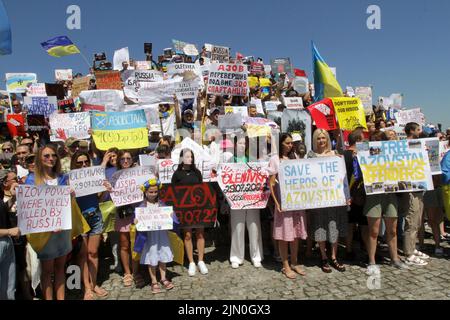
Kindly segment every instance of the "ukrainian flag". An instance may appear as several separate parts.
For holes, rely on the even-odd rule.
[[[80,53],[79,49],[77,48],[67,36],[59,36],[42,43],[41,44],[42,47],[47,51],[49,55],[56,57],[61,57],[69,55],[76,54]]]
[[[3,55],[8,55],[12,53],[11,27],[10,24],[7,13],[2,0],[0,0],[0,56]]]
[[[325,98],[338,97],[344,97],[341,87],[337,81],[331,70],[318,51],[314,43],[312,41],[313,60],[314,78],[315,96],[314,100],[319,101]]]

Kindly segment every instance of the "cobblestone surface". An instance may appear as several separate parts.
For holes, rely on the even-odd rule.
[[[384,257],[384,263],[380,263],[381,275],[379,281],[379,289],[368,289],[368,283],[376,286],[377,282],[366,274],[366,267],[364,263],[358,261],[364,259],[364,255],[359,251],[360,259],[353,263],[345,262],[347,268],[346,272],[341,273],[335,270],[329,274],[324,274],[318,266],[319,262],[317,251],[310,260],[299,259],[307,273],[305,277],[298,276],[296,280],[289,280],[280,273],[281,263],[277,262],[270,256],[266,256],[262,268],[256,269],[247,259],[243,265],[237,269],[232,269],[228,261],[229,247],[221,245],[216,248],[209,244],[205,260],[209,269],[209,275],[201,275],[198,271],[194,277],[187,276],[187,268],[176,264],[168,266],[168,277],[172,279],[175,286],[170,292],[162,289],[162,293],[156,295],[152,294],[149,283],[148,272],[143,268],[146,275],[147,285],[141,289],[123,287],[121,275],[108,270],[112,258],[102,258],[101,263],[101,270],[100,279],[103,287],[110,293],[106,300],[202,300],[206,299],[217,300],[247,299],[251,300],[292,299],[301,300],[314,299],[353,300],[365,299],[369,300],[380,299],[392,300],[431,299],[450,299],[450,262],[448,257],[440,258],[431,257],[429,265],[423,267],[410,267],[410,270],[398,270],[389,265],[387,250],[379,253]],[[67,293],[67,299],[82,299],[83,295],[80,290],[74,290]],[[426,239],[424,251],[430,254],[433,252],[432,240]],[[449,243],[442,243],[446,254],[450,254],[450,247]]]

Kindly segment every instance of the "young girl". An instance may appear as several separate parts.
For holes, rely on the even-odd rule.
[[[149,266],[149,271],[151,279],[151,287],[152,293],[156,294],[162,292],[157,281],[156,272],[156,268],[158,265],[161,277],[160,282],[167,291],[174,287],[173,283],[166,278],[166,263],[173,261],[173,254],[171,250],[168,234],[167,230],[157,230],[155,231],[149,231],[145,232],[147,240],[142,251],[140,263]],[[155,179],[149,179],[141,188],[145,195],[145,199],[143,203],[140,207],[157,208],[159,207],[158,191],[161,183]]]

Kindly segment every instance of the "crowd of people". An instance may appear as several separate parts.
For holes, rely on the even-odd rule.
[[[215,229],[227,230],[230,267],[237,270],[245,261],[245,228],[248,230],[249,255],[254,268],[264,268],[264,260],[273,259],[281,263],[281,274],[289,279],[308,275],[300,262],[317,255],[323,272],[346,272],[346,263],[364,262],[370,275],[380,273],[380,251],[388,247],[391,267],[402,269],[427,265],[431,255],[437,258],[445,257],[440,242],[450,240],[450,235],[445,232],[445,206],[441,186],[450,184],[450,157],[447,152],[441,163],[442,175],[433,176],[435,191],[365,195],[363,176],[357,160],[357,143],[365,141],[383,141],[400,139],[394,129],[397,120],[387,118],[387,110],[378,105],[373,105],[373,112],[367,114],[367,128],[356,127],[348,136],[348,147],[343,144],[340,130],[328,131],[312,125],[309,129],[311,138],[311,151],[304,135],[282,131],[281,123],[266,136],[248,137],[246,124],[229,136],[219,129],[219,118],[228,106],[247,106],[248,118],[267,118],[270,112],[265,109],[268,102],[278,101],[276,112],[284,112],[283,97],[301,97],[305,108],[313,103],[313,87],[302,93],[297,92],[287,74],[273,70],[266,74],[263,70],[249,76],[251,83],[248,96],[226,96],[207,94],[206,87],[200,89],[195,99],[178,100],[175,95],[173,105],[162,104],[159,109],[161,117],[175,111],[174,125],[191,133],[193,137],[204,126],[215,131],[202,137],[202,148],[220,163],[268,162],[270,196],[266,208],[231,210],[223,194],[219,194],[219,219],[223,223]],[[117,171],[139,166],[139,155],[150,155],[158,159],[171,159],[176,149],[180,155],[179,165],[171,178],[171,185],[203,183],[205,177],[197,167],[193,150],[186,148],[180,150],[181,136],[168,134],[160,124],[148,123],[149,147],[140,149],[122,150],[114,148],[104,151],[99,150],[92,139],[80,140],[69,136],[64,142],[51,142],[47,133],[11,136],[5,123],[1,130],[0,179],[3,200],[0,204],[0,299],[33,299],[36,295],[47,300],[65,298],[66,267],[73,262],[81,267],[84,299],[91,300],[109,295],[99,281],[99,247],[106,242],[115,262],[110,269],[123,273],[123,286],[145,287],[144,272],[149,272],[151,292],[155,294],[175,288],[165,267],[175,261],[168,230],[137,232],[135,210],[142,207],[153,208],[163,205],[159,195],[162,185],[156,169],[153,177],[141,186],[145,201],[115,208],[114,230],[107,230],[102,204],[109,201],[114,188],[112,177]],[[21,235],[17,219],[17,187],[22,184],[40,186],[63,186],[69,184],[67,175],[70,171],[91,166],[104,166],[106,175],[105,192],[78,197],[72,193],[72,211],[81,212],[82,219],[72,219],[73,229],[45,233],[43,245],[35,246],[33,237]],[[283,211],[280,197],[279,168],[283,160],[318,158],[339,156],[345,159],[350,196],[345,206],[296,211]],[[188,227],[181,225],[174,214],[174,230],[183,241],[188,275],[195,276],[198,270],[203,277],[209,274],[205,244],[208,233],[202,226]],[[434,136],[450,145],[450,130],[442,131],[434,126],[424,126],[411,122],[403,128],[407,140]],[[209,57],[205,48],[197,58],[174,53],[168,59],[149,63],[150,67],[164,73],[170,63],[191,63],[198,60],[202,66]],[[426,224],[431,227],[435,248],[433,252],[422,252]],[[11,113],[27,115],[20,95],[11,95]],[[66,98],[71,98],[71,82],[64,82]],[[133,63],[123,63],[122,76],[133,67]],[[92,69],[89,90],[96,90],[94,74]],[[229,63],[248,63],[243,60],[228,57]],[[262,110],[254,103],[255,99],[262,101]],[[345,248],[345,257],[339,254],[339,246]],[[359,253],[355,248],[356,239],[360,240]]]

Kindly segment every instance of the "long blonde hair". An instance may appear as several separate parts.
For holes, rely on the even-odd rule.
[[[52,169],[52,171],[55,175],[57,178],[61,173],[61,162],[56,147],[50,144],[43,147],[39,148],[37,155],[35,159],[35,170],[34,174],[35,178],[35,185],[40,185],[44,184],[45,181],[44,176],[45,172],[44,165],[42,161],[42,155],[44,150],[47,149],[51,149],[56,154],[57,158],[55,166]]]
[[[332,150],[332,146],[331,141],[329,134],[326,130],[322,129],[318,128],[320,129],[316,129],[313,134],[313,145],[312,147],[314,152],[318,153],[318,139],[319,135],[323,134],[326,137],[327,141],[327,146],[325,152],[328,152]]]

